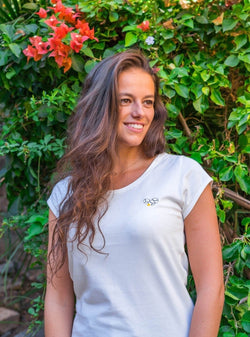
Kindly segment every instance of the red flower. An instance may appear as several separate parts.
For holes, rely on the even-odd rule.
[[[37,47],[38,54],[41,55],[46,54],[48,51],[49,42],[40,42]]]
[[[29,62],[30,58],[33,57],[35,61],[39,61],[42,57],[43,55],[38,53],[38,50],[33,46],[29,45],[26,49],[23,50],[24,55],[27,57],[27,61]]]
[[[54,31],[54,36],[60,39],[62,39],[66,36],[68,32],[72,31],[75,28],[67,26],[65,23],[62,23],[61,25],[57,27],[57,26],[52,27],[52,28]]]
[[[61,0],[58,0],[55,2],[50,1],[54,4],[56,5],[52,7],[48,7],[51,9],[56,13],[63,11],[65,8],[65,6],[63,5]]]
[[[142,31],[146,31],[150,29],[149,25],[149,21],[145,21],[143,22],[139,25],[137,25],[137,28],[141,29]]]
[[[30,37],[29,39],[33,47],[34,46],[36,49],[41,41],[42,43],[42,38],[39,36],[33,36],[35,37]]]
[[[56,27],[56,25],[60,23],[54,15],[53,14],[50,18],[44,21],[48,26],[52,28],[55,27]]]
[[[89,37],[80,35],[81,34],[71,33],[71,39],[72,39],[70,43],[70,47],[77,53],[79,53],[83,45],[83,42],[87,40],[88,38],[89,40]]]
[[[154,73],[158,73],[156,72],[160,71],[160,68],[156,67],[153,67],[152,69]]]
[[[46,18],[47,16],[47,11],[45,9],[41,8],[40,9],[40,10],[34,14],[40,15],[38,16],[41,18]]]

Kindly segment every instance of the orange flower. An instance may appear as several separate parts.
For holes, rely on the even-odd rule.
[[[69,57],[65,59],[64,58],[62,66],[64,67],[64,73],[66,72],[71,68],[72,64],[72,59]]]
[[[89,28],[89,24],[83,20],[77,20],[75,27],[79,29],[79,34],[83,36],[85,36],[91,39],[91,40],[94,39],[98,42],[99,41],[94,35],[94,28],[92,29]]]
[[[27,62],[29,62],[30,58],[33,57],[35,61],[39,61],[42,57],[43,55],[38,53],[38,50],[33,46],[29,45],[26,49],[23,50],[24,55],[27,57]]]
[[[70,68],[72,64],[72,61],[70,57],[68,57],[69,51],[70,51],[70,47],[61,43],[50,55],[50,57],[54,57],[55,58],[55,62],[57,63],[59,67],[64,67],[64,72],[68,71]]]
[[[40,9],[40,10],[34,14],[40,15],[38,16],[41,18],[46,18],[47,16],[47,11],[45,9],[41,8]]]
[[[137,28],[141,29],[142,31],[146,31],[150,29],[149,25],[149,21],[148,20],[143,22],[139,25],[137,25]]]

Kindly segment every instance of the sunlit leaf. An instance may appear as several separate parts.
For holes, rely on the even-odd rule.
[[[129,33],[126,33],[125,40],[125,47],[128,47],[136,43],[137,41],[137,36],[131,32],[127,32]]]
[[[211,97],[211,99],[215,104],[224,106],[225,104],[225,102],[221,95],[220,91],[218,90],[220,89],[213,89],[212,87],[211,92],[210,99]]]

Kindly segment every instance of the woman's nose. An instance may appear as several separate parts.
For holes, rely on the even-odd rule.
[[[134,103],[131,108],[132,108],[131,114],[134,118],[138,118],[142,116],[143,114],[143,108],[142,104],[138,102],[134,102]]]

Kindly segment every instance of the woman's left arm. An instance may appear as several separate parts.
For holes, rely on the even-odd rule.
[[[220,323],[224,300],[224,292],[223,269],[220,238],[214,200],[210,186],[209,184],[203,192],[192,210],[185,219],[185,230],[188,254],[190,265],[194,279],[197,293],[197,299],[195,305],[190,328],[189,337],[217,337]]]

